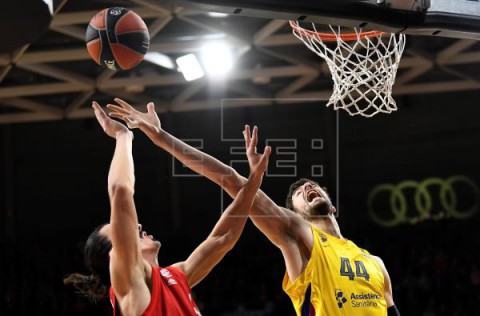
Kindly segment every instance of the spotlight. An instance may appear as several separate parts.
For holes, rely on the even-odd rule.
[[[201,59],[205,69],[208,74],[212,76],[221,76],[226,74],[232,68],[233,64],[233,58],[231,50],[227,45],[223,44],[211,44],[204,46],[201,50]]]
[[[179,70],[187,81],[192,81],[200,78],[204,76],[204,72],[198,61],[197,57],[193,54],[189,54],[181,57],[177,58],[176,62],[179,68]]]

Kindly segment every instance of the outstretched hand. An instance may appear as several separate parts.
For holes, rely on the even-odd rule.
[[[258,133],[258,128],[255,126],[253,129],[253,134],[251,134],[249,125],[246,125],[243,133],[245,141],[246,153],[249,164],[250,170],[250,177],[256,178],[260,180],[262,179],[263,174],[266,170],[268,165],[268,161],[271,153],[271,147],[266,145],[263,154],[257,153]]]
[[[96,101],[93,101],[92,104],[96,118],[106,134],[111,137],[116,139],[120,134],[125,133],[131,133],[128,128],[119,122],[112,119],[108,117],[104,111]]]
[[[107,108],[112,111],[108,114],[111,117],[120,119],[124,121],[130,129],[136,128],[140,128],[148,137],[153,136],[161,131],[161,124],[157,114],[155,110],[155,106],[153,102],[147,103],[147,111],[146,113],[138,111],[134,108],[128,103],[118,98],[115,98],[115,102],[119,105],[113,104],[108,104]]]

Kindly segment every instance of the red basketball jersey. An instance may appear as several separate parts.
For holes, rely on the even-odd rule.
[[[192,297],[191,292],[184,274],[180,269],[170,266],[166,268],[156,267],[152,267],[152,286],[151,299],[149,304],[142,316],[202,316]],[[113,308],[113,316],[119,316],[116,300],[113,288],[111,286],[109,293],[110,300]]]

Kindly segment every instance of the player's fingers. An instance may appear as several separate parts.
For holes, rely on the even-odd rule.
[[[151,102],[147,104],[147,111],[150,115],[151,114],[155,113],[155,106],[153,102]]]
[[[108,116],[112,118],[115,118],[124,120],[124,118],[125,114],[116,112],[111,112],[107,114],[109,115]]]
[[[258,130],[257,126],[254,126],[251,141],[250,146],[251,150],[255,153],[257,153],[258,134]]]
[[[131,119],[133,118],[129,116],[124,116],[123,119],[127,124],[127,125],[130,129],[139,128],[139,125],[140,127],[139,121]]]
[[[107,132],[107,120],[108,118],[103,110],[98,104],[98,103],[95,102],[91,104],[94,109],[94,113],[97,120],[100,125],[105,132]]]
[[[117,105],[111,104],[107,104],[107,108],[112,111],[113,111],[125,114],[129,114],[130,112],[131,111]]]
[[[119,98],[115,98],[114,100],[122,107],[129,110],[134,110],[134,109],[130,104],[123,100]]]
[[[243,133],[244,138],[245,142],[246,148],[249,149],[250,141],[250,130],[249,125],[245,125]]]
[[[257,146],[258,140],[258,130],[257,126],[254,126],[252,136],[252,142],[255,147]]]
[[[263,154],[266,158],[268,160],[270,156],[272,150],[270,146],[266,146],[264,150],[264,153]]]
[[[97,118],[100,122],[105,121],[106,117],[107,118],[105,113],[98,103],[95,101],[93,101],[92,104],[92,106],[94,109],[95,114]]]
[[[251,132],[250,127],[249,125],[245,125],[245,129],[247,137],[248,142],[250,143],[251,141]]]
[[[268,164],[269,159],[271,152],[271,148],[270,146],[266,146],[262,155],[261,159],[262,165],[263,165],[265,169]]]

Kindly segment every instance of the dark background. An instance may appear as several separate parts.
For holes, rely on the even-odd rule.
[[[480,155],[479,92],[396,97],[400,110],[390,115],[378,115],[372,119],[358,118],[339,113],[338,123],[334,109],[325,109],[324,102],[229,109],[224,112],[224,139],[240,139],[243,124],[257,124],[260,128],[261,149],[265,139],[277,139],[270,144],[276,149],[280,144],[278,139],[297,139],[296,162],[288,165],[297,167],[295,175],[277,176],[283,172],[274,162],[290,157],[275,153],[271,157],[269,173],[262,186],[275,202],[283,204],[290,183],[300,177],[311,177],[311,165],[323,165],[323,177],[313,177],[328,188],[340,211],[339,222],[343,235],[383,259],[392,278],[395,301],[403,315],[480,315],[480,242],[478,213],[468,219],[427,220],[385,228],[374,223],[368,215],[367,197],[371,189],[379,183],[398,183],[404,180],[421,181],[429,177],[447,178],[459,174],[467,176],[478,184],[480,180],[478,166]],[[0,126],[0,315],[101,315],[110,313],[108,302],[92,305],[62,284],[62,278],[70,272],[84,272],[82,246],[91,230],[109,219],[107,176],[115,141],[106,136],[93,119]],[[202,177],[195,177],[160,149],[155,147],[140,131],[135,131],[134,154],[136,170],[136,200],[140,221],[146,230],[162,242],[160,265],[167,265],[186,258],[208,234],[220,215],[222,193],[218,187]],[[237,246],[194,291],[203,315],[293,315],[292,305],[280,287],[285,267],[280,252],[249,223]],[[242,141],[221,141],[221,113],[219,109],[184,113],[165,113],[160,116],[164,129],[179,138],[203,140],[203,150],[227,163],[244,156],[230,154],[230,147],[242,146]],[[458,187],[459,208],[473,201],[471,192]],[[437,191],[433,190],[434,214],[442,213]],[[311,149],[311,139],[324,138],[323,150]],[[245,164],[233,164],[245,176]],[[408,215],[417,216],[410,201]],[[189,177],[171,176],[174,172]],[[231,200],[224,195],[226,204]],[[339,138],[338,156],[336,142]]]

